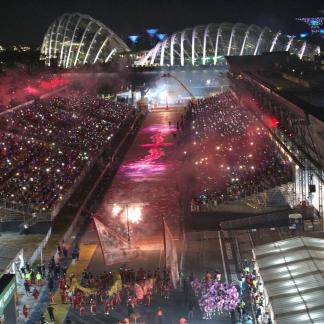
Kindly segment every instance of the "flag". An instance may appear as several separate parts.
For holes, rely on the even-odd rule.
[[[170,270],[171,274],[171,278],[174,289],[175,288],[177,287],[179,280],[179,273],[178,262],[177,249],[174,242],[172,234],[164,218],[163,219],[164,241],[165,256],[166,266]]]
[[[140,256],[141,252],[138,247],[131,247],[126,239],[114,231],[115,230],[110,229],[95,217],[94,221],[98,235],[105,263],[107,266],[112,265],[118,263],[124,263]]]

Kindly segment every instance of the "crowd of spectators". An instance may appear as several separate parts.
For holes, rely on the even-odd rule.
[[[243,267],[239,281],[240,287],[240,293],[241,301],[237,309],[239,316],[239,324],[247,324],[252,323],[252,316],[249,315],[249,307],[253,313],[253,316],[257,324],[272,324],[273,322],[270,313],[269,306],[265,302],[264,288],[259,276],[255,267],[255,263],[249,260],[244,260]]]
[[[33,104],[10,111],[0,116],[0,199],[7,202],[28,205],[32,211],[48,211],[60,200],[76,181],[84,169],[99,156],[102,151],[112,149],[116,142],[115,138],[129,126],[135,115],[133,107],[129,105],[100,99],[83,91],[68,91],[59,96],[54,96],[44,100],[35,101]]]
[[[189,154],[192,160],[196,180],[194,196],[191,205],[192,210],[210,209],[214,206],[229,200],[236,200],[290,181],[292,176],[291,164],[288,159],[280,153],[277,147],[270,137],[268,132],[249,111],[240,105],[238,101],[229,90],[219,95],[189,103],[192,113],[192,127],[193,139],[192,148]]]

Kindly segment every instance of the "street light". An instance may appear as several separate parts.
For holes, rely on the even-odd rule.
[[[134,224],[138,224],[142,219],[142,207],[147,205],[147,203],[115,203],[111,204],[106,204],[108,205],[112,205],[112,216],[115,217],[122,213],[123,210],[126,209],[126,218],[127,234],[127,238],[129,245],[131,245],[130,232],[130,222]]]
[[[121,211],[122,209],[119,205],[115,204],[114,205],[112,210],[113,216],[118,216],[118,215]]]
[[[136,223],[137,225],[142,219],[142,214],[141,207],[139,206],[134,206],[136,207],[131,207],[127,210],[129,210],[129,219],[132,223]]]
[[[131,245],[130,239],[130,235],[129,220],[128,210],[128,206],[126,203],[126,207],[127,223],[127,232],[128,240],[128,244]]]

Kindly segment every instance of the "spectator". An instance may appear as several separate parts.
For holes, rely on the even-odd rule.
[[[194,184],[197,189],[193,193],[191,204],[191,211],[212,210],[227,200],[238,200],[242,198],[288,182],[292,180],[292,167],[287,158],[283,157],[270,137],[269,133],[249,111],[241,106],[231,92],[227,91],[217,96],[198,100],[189,104],[192,114],[192,128],[193,144],[188,155],[190,156],[193,164],[195,178],[199,179],[199,183]]]
[[[28,281],[26,279],[24,282],[24,286],[26,293],[26,295],[29,295],[30,293],[30,285]]]
[[[164,313],[161,307],[158,307],[156,314],[157,318],[157,323],[159,324],[163,324],[163,321]]]
[[[51,305],[50,304],[47,308],[48,313],[51,321],[55,321],[54,311],[54,307]]]
[[[70,91],[59,96],[49,97],[48,99],[37,101],[30,105],[19,108],[0,116],[0,199],[10,202],[16,209],[26,208],[34,215],[51,210],[58,204],[88,166],[104,149],[108,152],[117,142],[119,134],[128,127],[134,118],[133,107],[126,104],[102,100],[83,91]]]
[[[188,306],[188,320],[193,320],[194,316],[194,306],[193,302],[190,302]]]
[[[25,319],[27,319],[29,315],[28,309],[26,305],[24,305],[23,308],[23,314]]]

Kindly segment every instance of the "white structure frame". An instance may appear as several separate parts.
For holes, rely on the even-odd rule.
[[[284,51],[289,51],[296,54],[302,59],[306,53],[311,56],[318,55],[320,49],[316,46],[311,45],[306,42],[297,42],[294,37],[284,35],[280,32],[274,33],[267,27],[262,29],[256,25],[247,25],[239,23],[234,24],[230,23],[217,24],[211,23],[204,26],[196,26],[192,28],[187,28],[179,32],[175,32],[169,37],[158,43],[135,64],[143,66],[148,65],[171,66],[179,65],[182,66],[189,65],[194,66],[199,64],[203,65],[207,64],[207,56],[213,53],[213,61],[208,63],[215,65],[222,64],[224,60],[219,60],[219,56],[229,55],[258,55],[263,52]],[[176,51],[175,46],[177,43],[180,47],[180,52]],[[201,63],[196,59],[202,57]]]
[[[70,14],[64,14],[56,19],[51,25],[44,36],[41,48],[41,54],[45,59],[46,64],[50,66],[52,58],[58,58],[58,65],[67,68],[80,65],[108,62],[114,54],[119,53],[128,52],[130,49],[115,33],[99,21],[94,19],[88,15],[81,14],[77,12]],[[81,39],[77,42],[77,33],[82,31]]]

